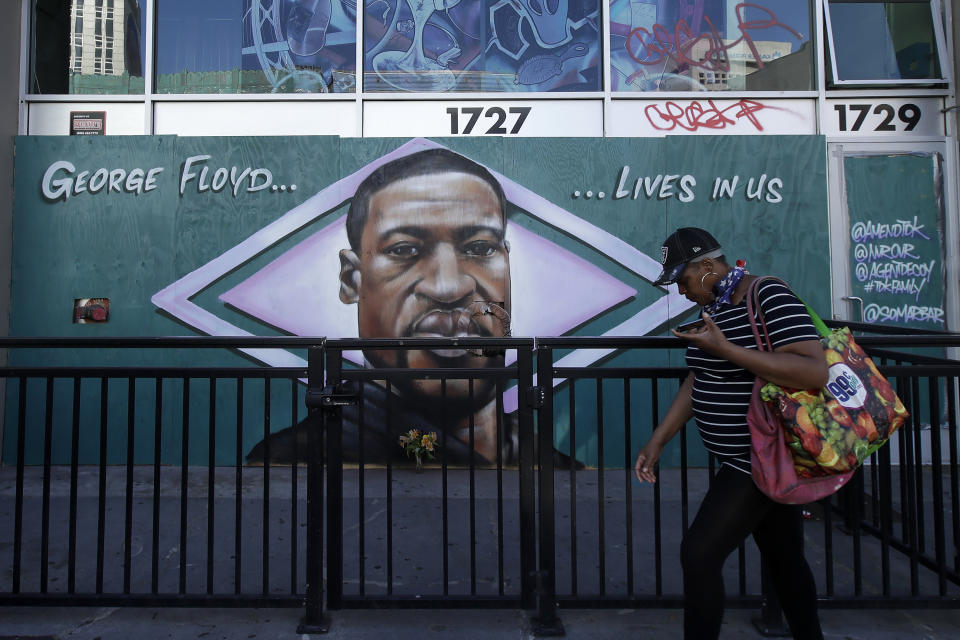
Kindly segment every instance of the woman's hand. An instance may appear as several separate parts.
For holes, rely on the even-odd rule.
[[[674,329],[670,329],[674,335],[690,343],[704,351],[716,355],[723,349],[727,340],[723,333],[717,326],[706,312],[702,312],[701,316],[704,321],[703,327],[695,328],[686,332],[679,332]]]
[[[655,440],[651,440],[639,451],[635,464],[634,471],[639,482],[646,482],[655,483],[657,479],[654,469],[662,453],[664,446]]]

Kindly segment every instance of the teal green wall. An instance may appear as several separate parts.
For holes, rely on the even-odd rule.
[[[317,137],[260,138],[92,137],[21,137],[16,140],[11,336],[141,336],[198,335],[189,326],[157,309],[149,300],[154,293],[212,260],[324,188],[402,144],[406,140]],[[712,230],[731,259],[744,258],[750,272],[784,277],[815,309],[829,309],[829,256],[824,138],[815,136],[723,136],[650,139],[439,139],[440,143],[479,162],[657,259],[662,239],[676,227],[694,225]],[[513,206],[509,219],[589,261],[637,290],[636,296],[572,330],[571,335],[601,335],[664,295],[645,280],[563,229],[550,226]],[[15,350],[9,358],[13,365],[256,365],[243,355],[219,351],[155,351],[145,350]],[[44,172],[57,160],[68,160],[80,170],[162,167],[153,191],[142,193],[81,193],[49,202],[40,191]],[[192,299],[199,306],[229,317],[233,325],[259,335],[279,335],[275,328],[224,307],[217,297],[347,211],[345,204],[323,215],[226,275]],[[208,167],[269,168],[276,184],[297,184],[296,191],[198,192],[193,181],[181,195],[178,182],[185,158],[208,153]],[[637,176],[692,176],[696,182],[689,203],[675,197],[614,197],[623,166],[629,166],[628,188]],[[622,384],[604,386],[604,464],[617,467],[625,462]],[[598,459],[594,394],[579,383],[575,412],[577,457],[594,465]],[[153,381],[137,382],[137,406],[134,417],[138,463],[153,460]],[[96,461],[100,383],[84,382],[82,435],[81,460]],[[126,450],[126,383],[117,381],[109,409],[109,459],[119,461]],[[191,461],[206,462],[207,393],[195,380],[191,394]],[[251,383],[245,391],[244,448],[262,438],[264,386]],[[109,297],[111,317],[107,324],[73,324],[70,319],[74,297]],[[599,366],[682,365],[682,351],[615,353]],[[271,390],[272,430],[289,426],[292,416],[291,386],[278,384]],[[168,383],[163,392],[164,421],[179,425],[184,391],[179,383]],[[559,390],[556,418],[558,448],[567,449],[571,419],[566,385]],[[631,406],[631,446],[635,448],[652,429],[649,406]],[[68,411],[60,411],[55,422],[54,460],[67,461],[70,452]],[[237,398],[226,388],[216,395],[216,408],[228,443]],[[43,416],[30,414],[27,447],[31,462],[39,461]],[[163,462],[178,463],[181,449],[177,426],[163,431]],[[16,398],[8,392],[3,459],[11,461]],[[747,183],[765,176],[783,183],[755,200],[747,196]],[[740,180],[731,198],[711,198],[715,178]],[[56,383],[56,407],[70,408],[68,383]],[[230,463],[236,456],[233,445],[217,445],[216,460]],[[30,381],[28,396],[38,407],[44,392],[42,381]],[[675,385],[663,384],[660,391],[661,413],[669,403]],[[604,191],[605,199],[574,197],[574,190]],[[667,452],[666,463],[678,461],[676,447]],[[705,459],[694,436],[697,460]],[[650,383],[635,382],[634,394]]]

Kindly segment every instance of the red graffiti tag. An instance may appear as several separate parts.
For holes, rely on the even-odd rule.
[[[662,131],[670,131],[679,128],[692,132],[701,129],[722,129],[743,119],[750,123],[759,131],[763,131],[763,127],[754,114],[768,107],[755,100],[742,99],[723,109],[717,106],[713,100],[707,100],[705,104],[698,101],[692,101],[685,107],[675,102],[669,101],[661,105],[652,103],[646,107],[645,114],[651,125],[656,129]]]
[[[671,57],[679,67],[701,68],[705,70],[725,72],[730,70],[728,51],[742,42],[746,44],[759,68],[764,66],[751,33],[780,26],[801,41],[802,35],[787,25],[781,23],[773,12],[765,7],[751,3],[741,3],[736,6],[737,28],[741,37],[727,45],[708,16],[703,17],[709,28],[707,32],[694,35],[688,23],[684,20],[677,21],[672,35],[664,25],[654,24],[652,33],[645,28],[636,28],[628,35],[625,46],[628,53],[633,60],[642,65],[659,65]],[[691,58],[689,53],[701,41],[707,42],[707,48],[701,60]],[[747,22],[745,15],[746,9],[756,9],[767,16]]]

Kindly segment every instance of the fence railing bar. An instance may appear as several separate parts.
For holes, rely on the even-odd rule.
[[[921,510],[916,507],[922,503],[922,455],[920,433],[921,422],[920,417],[920,401],[919,384],[917,378],[911,378],[911,397],[912,403],[911,420],[913,428],[907,439],[909,450],[907,474],[908,483],[907,488],[907,493],[911,498],[916,495],[916,500],[908,499],[904,504],[908,504],[906,520],[910,523],[907,540],[911,549],[910,572],[910,594],[916,596],[919,592],[919,579],[918,564],[923,548],[923,523]]]
[[[291,509],[289,534],[291,539],[290,576],[289,593],[297,593],[298,587],[299,548],[298,541],[298,520],[299,484],[298,475],[300,460],[308,458],[300,448],[301,438],[301,426],[298,414],[300,405],[299,400],[298,387],[299,381],[295,378],[291,378],[291,423],[293,427],[294,455],[290,470],[291,474],[290,499]]]
[[[77,534],[79,462],[80,400],[80,393],[81,377],[73,377],[72,382],[71,449],[70,468],[69,525],[67,592],[71,594],[76,593],[77,553]]]
[[[835,572],[833,534],[834,529],[833,522],[833,517],[834,503],[837,499],[836,495],[832,495],[820,501],[823,512],[824,558],[825,588],[827,597],[833,597],[836,595],[835,581]]]
[[[634,576],[633,529],[632,464],[631,458],[633,450],[631,434],[631,387],[630,380],[624,379],[623,383],[624,403],[624,473],[625,516],[626,578],[627,594],[631,596],[635,594]]]
[[[596,410],[597,440],[597,478],[598,534],[598,554],[599,592],[601,596],[606,595],[606,557],[605,505],[604,460],[604,414],[603,409],[604,401],[602,380],[598,379],[596,383],[596,390],[597,406]]]
[[[236,468],[235,472],[234,521],[234,595],[240,595],[242,591],[242,526],[243,504],[243,460],[244,442],[243,438],[244,408],[244,381],[243,377],[236,377],[236,441],[235,462]]]
[[[944,513],[941,439],[941,416],[939,379],[934,377],[928,377],[929,408],[930,414],[931,485],[931,491],[933,502],[934,540],[934,551],[938,568],[938,585],[940,596],[946,595],[947,585],[946,574],[945,524]]]
[[[98,533],[96,571],[96,593],[100,594],[104,593],[104,577],[106,509],[107,454],[108,446],[108,406],[109,380],[102,376],[100,388],[100,412],[98,490]]]
[[[881,562],[881,587],[883,595],[887,596],[891,595],[890,536],[893,528],[892,519],[892,497],[890,446],[885,446],[878,451],[874,458],[876,468],[882,467],[886,472],[878,473],[879,479],[879,497],[874,502],[879,505],[879,530]]]
[[[158,376],[155,380],[155,390],[153,460],[152,515],[151,542],[151,593],[156,595],[159,591],[160,525],[160,475],[162,456],[163,392],[163,379]],[[241,466],[237,464],[238,471]]]
[[[503,406],[504,380],[498,379],[496,383],[496,441],[497,445],[496,470],[497,535],[497,593],[500,597],[505,595],[504,548],[504,529],[505,525],[503,492],[503,467],[504,463],[503,454],[504,433]]]
[[[850,516],[852,543],[853,541],[854,595],[858,597],[863,595],[863,552],[861,536],[863,483],[863,473],[855,474],[851,483],[842,490],[841,503],[846,503],[849,509],[853,512]]]
[[[476,555],[477,549],[476,510],[476,480],[475,476],[476,468],[475,431],[475,416],[471,413],[469,417],[468,434],[470,454],[469,461],[469,543],[470,565],[470,594],[475,596],[477,592],[477,559]],[[469,379],[468,384],[468,396],[470,400],[470,405],[474,406],[475,401],[474,392],[474,379]]]
[[[262,473],[263,490],[261,540],[261,593],[266,596],[270,590],[270,492],[271,468],[269,451],[271,407],[271,389],[270,378],[264,378],[263,426],[264,458]]]
[[[951,514],[953,538],[953,560],[952,564],[955,572],[960,572],[960,494],[960,474],[958,474],[958,463],[957,408],[956,396],[957,392],[957,377],[948,377],[946,390],[949,446]]]
[[[44,424],[43,476],[41,524],[40,592],[46,594],[48,589],[49,564],[50,522],[50,504],[52,461],[53,420],[53,388],[54,378],[48,376],[45,381]]]
[[[12,578],[12,591],[15,595],[20,593],[21,583],[21,571],[23,536],[24,482],[25,459],[27,378],[20,376],[18,390],[17,433],[17,468],[15,496],[14,525],[13,565]]]
[[[363,596],[366,592],[366,533],[365,529],[366,512],[365,508],[366,498],[365,445],[365,437],[366,427],[363,398],[365,394],[364,381],[358,381],[358,394],[361,399],[358,404],[358,544],[359,595]]]
[[[212,595],[214,591],[215,515],[215,504],[216,482],[215,473],[216,465],[217,389],[217,377],[209,376],[209,383],[208,432],[207,505],[206,587],[207,594]]]
[[[655,593],[658,597],[663,595],[663,555],[662,524],[662,506],[660,486],[659,480],[653,486],[654,534],[655,589]],[[651,382],[651,418],[650,423],[652,432],[660,422],[659,399],[659,382],[655,377]],[[661,468],[658,460],[654,470],[659,477]]]
[[[447,459],[444,455],[441,460],[441,547],[443,551],[442,556],[442,594],[448,597],[450,584],[449,539],[449,517],[448,472]],[[446,424],[446,418],[448,398],[447,379],[440,379],[440,424]],[[442,430],[443,451],[447,451],[448,437],[446,430]]]
[[[577,519],[577,485],[575,465],[571,465],[569,482],[570,520],[570,557],[569,562],[571,586],[571,595],[578,596],[578,564],[577,537],[578,533],[576,525]],[[569,428],[570,454],[571,459],[576,459],[576,379],[570,378],[568,383],[569,403]]]
[[[182,412],[181,435],[182,441],[181,445],[180,496],[180,529],[179,554],[179,574],[178,593],[185,596],[187,589],[187,551],[188,529],[189,458],[190,424],[190,406],[191,380],[188,375],[182,378]]]
[[[393,578],[394,574],[393,551],[393,492],[392,471],[393,473],[392,457],[387,457],[387,464],[386,492],[387,514],[386,526],[387,586],[387,595],[391,596],[393,592]],[[386,386],[386,412],[388,424],[388,433],[394,433],[392,402],[393,395],[391,381],[389,379]],[[441,432],[441,438],[446,437]]]
[[[127,433],[126,472],[124,492],[124,531],[123,592],[128,595],[131,589],[132,559],[133,501],[133,480],[134,466],[136,414],[136,380],[132,377],[127,377]]]
[[[917,389],[915,396],[917,403],[917,428],[913,431],[914,439],[914,450],[915,460],[913,468],[915,474],[916,506],[924,505],[924,495],[926,491],[924,480],[922,419],[920,419],[922,408],[920,404],[922,395],[919,389],[920,379],[915,377],[913,381]],[[921,555],[926,553],[926,514],[922,508],[917,508],[916,513],[917,545]],[[930,419],[932,424],[935,416],[931,414]]]

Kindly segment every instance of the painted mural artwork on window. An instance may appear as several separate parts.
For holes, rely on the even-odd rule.
[[[602,90],[601,57],[601,8],[598,0],[367,0],[365,17],[364,64],[364,90],[376,92],[570,92]]]
[[[351,0],[210,0],[200,3],[183,0],[167,0],[158,5],[157,30],[157,93],[346,93],[355,91],[356,3]]]
[[[611,90],[616,91],[680,91],[809,90],[814,87],[815,58],[811,41],[812,23],[809,2],[794,0],[757,0],[753,2],[734,0],[610,0]]]
[[[943,78],[939,55],[939,45],[929,1],[915,2],[829,2],[826,7],[828,20],[833,79],[838,82],[900,81],[937,80]]]
[[[33,51],[29,92],[41,94],[79,94],[112,95],[139,94],[144,92],[143,66],[144,52],[143,30],[145,11],[143,0],[40,0],[34,4],[33,23]]]

